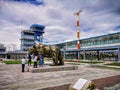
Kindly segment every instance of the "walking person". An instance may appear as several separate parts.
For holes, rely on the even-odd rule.
[[[32,60],[31,54],[28,54],[28,66],[31,66],[31,58]]]
[[[43,58],[41,54],[40,57],[40,62],[39,60],[40,67],[43,67]]]
[[[23,57],[22,62],[22,72],[26,71],[25,70],[25,66],[26,62],[25,57]]]
[[[34,60],[34,68],[37,68],[37,61],[38,57],[36,55],[33,60]]]

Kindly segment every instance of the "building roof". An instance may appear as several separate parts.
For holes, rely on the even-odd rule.
[[[43,25],[37,24],[33,24],[30,26],[30,30],[32,27],[39,27],[43,29],[45,29],[45,26]]]
[[[20,50],[16,50],[14,51],[10,51],[4,52],[8,54],[9,53],[13,54],[14,53],[22,54],[25,53],[25,54],[29,52],[22,51]]]
[[[83,40],[95,38],[103,37],[111,35],[120,34],[120,32],[115,32],[117,33],[110,33],[103,35],[90,37],[88,38],[81,39],[79,40]]]
[[[111,35],[120,34],[120,32],[115,32],[117,33],[111,33],[103,35],[97,36],[87,38],[79,39],[81,40],[85,40],[95,38],[103,37]],[[56,44],[60,44],[68,42],[77,41],[78,39],[74,40],[68,40],[60,42],[54,43]]]
[[[34,33],[33,31],[29,30],[23,30],[22,32]]]

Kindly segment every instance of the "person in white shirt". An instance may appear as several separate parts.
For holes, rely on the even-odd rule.
[[[37,68],[37,58],[39,57],[35,56],[33,60],[34,62],[34,68]]]
[[[22,72],[26,71],[24,70],[25,68],[26,61],[24,56],[23,58],[22,61]]]

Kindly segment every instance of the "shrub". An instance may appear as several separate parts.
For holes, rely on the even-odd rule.
[[[117,84],[112,87],[105,87],[104,90],[120,90],[120,83],[118,84]]]
[[[91,82],[88,87],[87,89],[92,90],[96,89],[95,88],[95,84],[92,82]]]

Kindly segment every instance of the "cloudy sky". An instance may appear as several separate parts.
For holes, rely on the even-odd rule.
[[[76,39],[76,18],[73,14],[77,11],[82,10],[82,12],[80,15],[80,26],[81,38],[85,38],[90,37],[102,35],[111,33],[120,32],[120,0],[31,0],[0,0],[0,43],[5,44],[6,47],[11,46],[12,48],[11,44],[15,44],[18,46],[15,48],[19,49],[20,43],[20,32],[23,30],[29,30],[30,25],[34,24],[34,23],[38,24],[45,25],[45,30],[44,37],[46,41],[51,42],[63,41]]]

